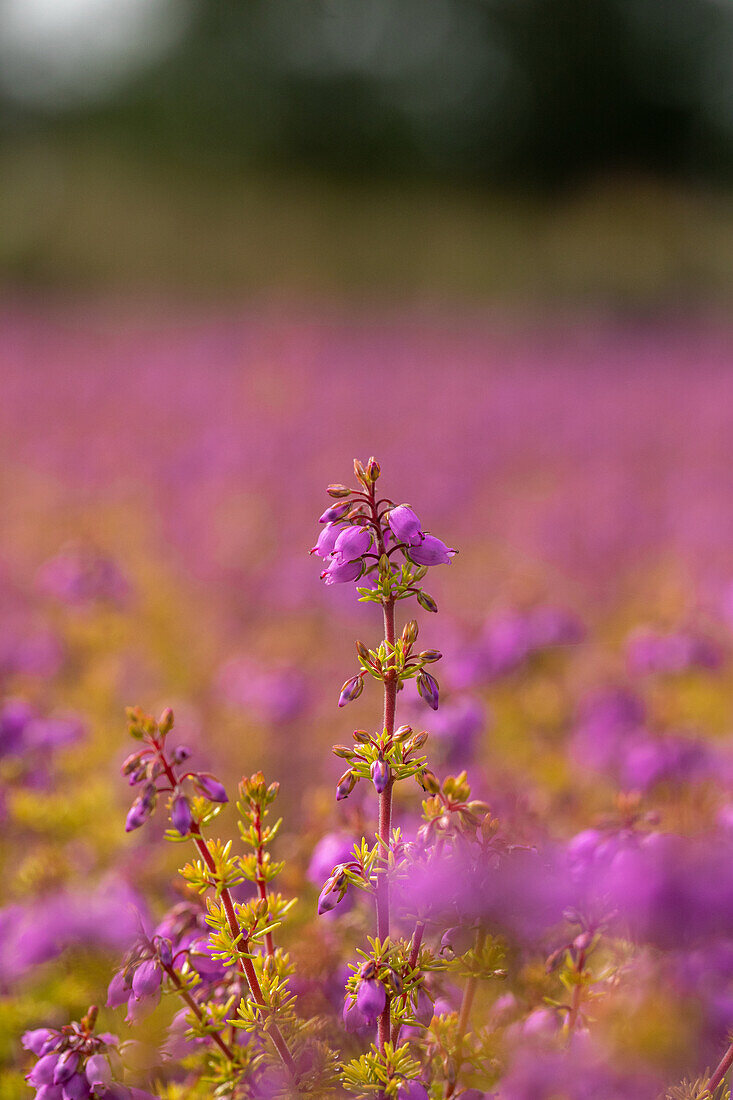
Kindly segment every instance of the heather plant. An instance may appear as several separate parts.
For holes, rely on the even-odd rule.
[[[377,717],[332,749],[342,768],[334,799],[345,826],[321,836],[311,855],[307,878],[319,890],[311,905],[292,896],[296,883],[275,812],[280,787],[257,772],[241,780],[236,801],[238,842],[211,833],[228,800],[227,789],[178,738],[172,709],[155,718],[136,707],[126,712],[134,747],[121,769],[136,794],[126,820],[127,833],[149,830],[159,804],[168,811],[167,841],[186,848],[178,900],[155,923],[142,914],[133,943],[108,987],[107,1009],[124,1009],[134,1037],[167,1013],[160,1000],[178,1001],[154,1075],[142,1080],[138,1044],[98,1029],[94,1007],[76,1023],[27,1031],[23,1046],[35,1059],[27,1078],[41,1100],[76,1100],[91,1096],[144,1100],[141,1083],[168,1100],[350,1095],[400,1100],[727,1100],[733,1046],[725,1052],[733,978],[733,855],[726,784],[731,772],[726,750],[658,715],[681,695],[681,677],[713,674],[721,667],[721,647],[693,629],[632,631],[625,644],[632,687],[608,683],[583,692],[568,723],[554,716],[559,696],[579,693],[555,657],[584,634],[575,616],[549,604],[495,613],[473,637],[454,638],[450,657],[419,645],[418,607],[433,623],[438,604],[425,587],[433,567],[449,564],[457,552],[426,529],[412,506],[382,495],[379,465],[355,462],[356,487],[331,484],[315,547],[325,586],[342,585],[382,618],[381,638],[356,644],[356,660],[338,695],[339,714],[376,685],[382,696]],[[228,693],[267,711],[275,725],[301,713],[303,685],[253,658],[226,666]],[[544,741],[529,729],[515,750],[524,783],[519,791],[499,754],[483,760],[475,751],[488,706],[460,692],[489,684],[499,726],[518,705],[545,716]],[[12,706],[6,715],[7,744],[61,746],[72,734],[37,713],[15,722]],[[94,567],[90,582],[69,584],[79,562],[62,556],[60,589],[82,603],[97,597],[111,572]],[[696,1061],[699,1080],[664,1084],[676,1041],[686,1051],[697,1035],[705,1045]],[[307,956],[312,949],[326,959],[315,999]],[[447,694],[434,669],[448,665]],[[492,788],[491,807],[473,792]]]

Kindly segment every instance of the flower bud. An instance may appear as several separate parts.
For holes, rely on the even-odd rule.
[[[417,680],[417,690],[419,694],[427,704],[434,710],[438,710],[439,700],[439,687],[438,683],[432,675],[422,670],[418,675]]]
[[[155,994],[160,988],[162,980],[162,971],[158,962],[151,959],[142,962],[135,970],[132,980],[132,991],[135,998],[139,999]]]
[[[376,791],[381,795],[386,788],[389,782],[391,772],[388,764],[384,760],[378,759],[372,763],[370,770],[371,778]]]
[[[368,648],[363,642],[357,640],[355,644],[358,656],[364,661],[371,664],[371,659]]]
[[[110,1065],[108,1060],[104,1055],[98,1054],[88,1057],[85,1067],[85,1073],[87,1080],[93,1091],[101,1091],[109,1088],[112,1081],[112,1077]]]
[[[129,832],[133,831],[142,826],[152,813],[153,806],[150,803],[146,804],[141,795],[133,803],[126,818],[125,831]]]
[[[355,730],[352,735],[355,742],[362,744],[367,744],[371,743],[372,738],[366,731],[362,730]]]
[[[350,496],[350,492],[349,488],[341,484],[332,484],[327,487],[327,492],[330,497],[338,499]]]
[[[474,940],[474,933],[471,929],[464,926],[456,926],[446,930],[441,939],[441,944],[440,953],[452,956],[462,956],[472,948]]]
[[[68,1081],[76,1072],[79,1061],[79,1056],[77,1052],[68,1050],[59,1056],[55,1067],[54,1074],[53,1083],[57,1085],[61,1085]]]
[[[436,662],[442,659],[442,653],[435,649],[422,651],[419,655],[419,659],[427,663],[431,663]]]
[[[358,675],[345,682],[342,687],[339,699],[338,706],[342,707],[359,697],[363,690],[363,680],[362,676]]]
[[[157,948],[160,961],[162,966],[168,968],[172,966],[172,945],[170,939],[163,937],[157,940]]]
[[[393,735],[393,740],[396,742],[400,742],[406,740],[412,733],[412,727],[408,725],[402,725],[397,729]]]
[[[343,870],[339,864],[324,885],[318,900],[318,916],[331,911],[343,900],[348,886],[348,881]]]
[[[427,611],[433,613],[437,613],[438,609],[437,603],[435,601],[431,596],[422,590],[417,595],[418,603]]]
[[[188,747],[181,745],[175,749],[172,755],[171,760],[174,765],[179,765],[186,761],[191,755],[191,751]]]
[[[209,773],[197,773],[194,777],[194,782],[203,795],[211,801],[219,803],[225,803],[229,801],[224,787],[214,776]]]
[[[431,794],[438,794],[440,791],[440,784],[437,778],[429,768],[425,768],[416,774],[416,779],[423,790]]]
[[[126,758],[121,767],[121,773],[124,777],[134,772],[138,771],[143,760],[144,756],[144,752],[139,751],[131,754]]]
[[[169,707],[163,710],[158,720],[158,727],[161,735],[166,736],[174,726],[174,714],[172,709]]]
[[[415,734],[404,744],[405,755],[416,751],[422,747],[426,742],[428,738],[428,734],[427,731],[422,731]]]
[[[336,800],[340,801],[348,797],[356,784],[357,779],[356,775],[353,771],[349,770],[342,775],[337,784],[336,791]]]
[[[402,637],[403,643],[407,646],[413,645],[417,639],[419,630],[417,621],[411,620],[403,627]]]
[[[341,518],[350,509],[350,502],[345,502],[329,507],[319,518],[319,523],[323,524],[335,522]]]
[[[375,978],[361,980],[358,987],[356,1003],[358,1008],[368,1023],[373,1024],[382,1013],[386,1005],[386,992],[383,984]]]
[[[186,836],[190,831],[192,823],[192,817],[190,804],[187,798],[183,795],[179,794],[173,799],[170,816],[172,825],[178,832],[182,836]]]
[[[362,463],[358,459],[354,459],[354,473],[358,480],[363,484],[368,481],[366,471]]]
[[[333,745],[332,750],[334,755],[340,758],[351,760],[354,755],[354,751],[350,747],[342,745]]]
[[[379,477],[381,473],[380,465],[374,457],[370,457],[366,469],[366,474],[371,482],[375,482]]]

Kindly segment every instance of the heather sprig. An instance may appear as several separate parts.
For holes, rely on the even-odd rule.
[[[455,551],[425,531],[414,509],[377,494],[380,466],[373,458],[365,465],[357,460],[353,465],[359,488],[331,485],[327,492],[341,503],[326,510],[319,521],[328,525],[312,550],[331,563],[321,575],[327,584],[360,580],[359,600],[382,605],[384,636],[375,647],[355,642],[360,670],[343,684],[338,703],[341,708],[361,695],[367,677],[378,681],[383,687],[383,715],[380,729],[373,733],[362,729],[352,732],[353,745],[335,745],[334,754],[349,765],[337,784],[337,802],[349,796],[359,782],[371,782],[378,800],[378,822],[373,844],[364,838],[354,847],[353,858],[336,866],[318,898],[320,914],[336,908],[351,885],[374,896],[376,905],[376,936],[367,938],[371,949],[360,952],[349,981],[344,1012],[347,1022],[355,1012],[377,1029],[371,1052],[344,1065],[343,1086],[359,1095],[375,1093],[382,1097],[415,1097],[427,1095],[424,1079],[431,1057],[426,1043],[397,1045],[403,1027],[424,1029],[432,1014],[432,1002],[426,990],[426,976],[448,965],[424,943],[427,915],[416,911],[412,936],[406,939],[393,933],[390,897],[392,886],[408,878],[412,864],[426,860],[430,849],[470,840],[490,818],[486,804],[471,800],[465,773],[440,784],[423,752],[429,734],[406,724],[396,728],[396,699],[408,681],[415,680],[418,694],[433,711],[440,705],[439,681],[426,668],[442,659],[439,649],[416,649],[420,625],[412,618],[397,635],[395,613],[397,603],[413,597],[426,611],[437,612],[435,600],[420,586],[432,565],[448,564]],[[395,786],[413,777],[430,796],[425,805],[425,820],[415,843],[404,843],[401,830],[392,828],[392,799]],[[453,1094],[460,1069],[463,1033],[455,1038],[454,1076],[446,1078],[446,1097]],[[468,978],[471,1001],[477,975]],[[464,1034],[468,1024],[468,1013],[462,1013]]]

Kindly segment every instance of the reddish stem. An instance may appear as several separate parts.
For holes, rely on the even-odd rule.
[[[252,960],[240,953],[248,951],[249,937],[242,929],[237,918],[233,900],[228,888],[223,887],[220,895],[230,932],[236,945],[237,953],[237,966],[246,979],[252,996],[256,1004],[264,1008],[264,996]],[[297,1070],[288,1046],[277,1025],[273,1020],[264,1025],[276,1048],[283,1063],[293,1078],[297,1080]],[[193,823],[190,830],[192,838],[213,879],[216,874],[216,864],[203,836],[198,823]],[[165,756],[161,745],[153,739],[154,747],[166,775],[172,786],[176,786],[176,778]]]
[[[733,1041],[731,1043],[722,1059],[707,1083],[706,1089],[712,1096],[723,1080],[733,1064]]]
[[[182,984],[178,975],[173,968],[164,965],[163,968],[171,981],[174,984],[179,995],[185,1002],[200,1022],[206,1024],[207,1022],[199,1006]],[[219,1047],[226,1057],[233,1062],[235,1061],[235,1056],[232,1050],[222,1037],[220,1032],[209,1032],[208,1035]]]
[[[258,842],[256,852],[258,875],[256,881],[260,898],[267,902],[268,898],[267,882],[264,871],[264,846],[262,836],[262,829],[261,808],[259,804],[255,807],[254,818],[254,824]],[[270,956],[274,956],[274,946],[271,932],[268,931],[265,936],[266,955]]]
[[[425,928],[424,923],[418,920],[416,923],[412,939],[410,955],[408,961],[408,966],[410,971],[414,971],[417,964],[420,949]],[[395,1047],[398,1041],[401,1028],[401,1023],[395,1022],[392,1031],[392,1043]],[[402,1001],[404,1006],[407,996],[406,992],[402,996]]]

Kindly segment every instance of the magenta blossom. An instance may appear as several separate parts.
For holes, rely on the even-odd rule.
[[[416,565],[431,566],[449,563],[451,556],[455,555],[456,550],[448,547],[439,539],[434,536],[426,534],[418,545],[411,545],[408,552],[411,559]]]
[[[423,537],[420,521],[415,512],[407,504],[401,504],[391,511],[388,516],[388,522],[393,534],[398,541],[403,542],[410,546],[418,545]]]
[[[328,567],[321,573],[321,577],[326,585],[330,585],[344,583],[348,583],[357,580],[361,575],[363,571],[363,562],[359,559],[351,561],[343,561],[337,556],[333,556]]]

